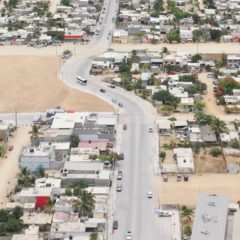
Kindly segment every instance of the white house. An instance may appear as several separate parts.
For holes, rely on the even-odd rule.
[[[174,148],[173,150],[174,156],[177,162],[179,172],[184,173],[193,173],[195,170],[194,164],[193,157],[192,149],[190,148]]]
[[[192,30],[184,29],[180,29],[180,37],[181,41],[184,41],[185,43],[185,41],[189,42],[190,41],[191,43],[193,35],[192,34]]]

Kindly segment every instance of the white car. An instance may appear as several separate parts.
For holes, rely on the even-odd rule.
[[[113,104],[114,103],[117,103],[117,99],[112,99]]]
[[[150,191],[147,192],[147,197],[150,198],[154,197],[153,196],[153,193]]]
[[[126,240],[132,240],[132,235],[131,231],[128,231],[126,235]]]

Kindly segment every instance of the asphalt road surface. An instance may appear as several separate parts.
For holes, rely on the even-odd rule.
[[[89,45],[88,58],[82,59],[81,56],[70,60],[63,66],[61,74],[63,82],[73,87],[96,95],[114,105],[121,116],[121,120],[122,124],[127,124],[128,128],[122,135],[122,144],[120,148],[125,155],[125,160],[120,162],[117,168],[123,171],[123,179],[120,181],[123,187],[123,191],[117,194],[116,200],[114,206],[114,220],[118,220],[120,228],[111,235],[113,240],[125,239],[127,230],[132,231],[133,239],[144,240],[153,240],[155,239],[168,240],[169,230],[165,226],[161,225],[160,220],[154,212],[154,209],[158,207],[158,197],[154,193],[154,179],[156,171],[156,160],[158,157],[158,151],[156,146],[158,142],[155,126],[156,113],[151,104],[136,96],[118,87],[114,89],[110,88],[104,83],[99,80],[90,80],[89,75],[89,71],[91,63],[91,58],[95,56],[100,52],[104,52],[109,47],[109,35],[114,27],[113,22],[117,9],[117,1],[107,1],[104,5],[106,9],[101,17],[102,24],[99,25],[100,33],[94,36]],[[77,75],[87,78],[88,82],[87,86],[82,86],[76,82]],[[153,198],[148,200],[147,195],[147,191],[153,191]],[[149,127],[154,128],[154,133],[147,132]],[[102,88],[106,89],[105,94],[98,91]],[[113,103],[111,99],[116,99],[117,103]],[[118,103],[122,103],[123,107],[119,107]]]

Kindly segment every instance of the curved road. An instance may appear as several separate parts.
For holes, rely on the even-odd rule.
[[[122,132],[122,142],[120,149],[125,155],[125,160],[118,164],[118,168],[123,171],[123,178],[121,181],[124,190],[120,193],[115,193],[115,189],[113,189],[115,202],[113,206],[114,214],[113,218],[119,221],[119,229],[108,237],[116,240],[125,239],[126,231],[130,230],[133,235],[133,239],[144,240],[152,240],[156,239],[167,240],[167,235],[168,229],[160,223],[160,219],[154,214],[154,209],[158,207],[158,196],[154,196],[154,186],[155,176],[158,172],[158,136],[155,125],[156,114],[153,106],[149,103],[131,93],[117,87],[114,89],[108,88],[105,82],[90,80],[89,71],[91,63],[91,58],[106,50],[109,46],[109,42],[108,38],[114,26],[113,19],[115,18],[117,9],[117,2],[108,0],[104,4],[106,11],[102,15],[102,25],[97,26],[100,30],[100,35],[95,35],[89,43],[88,59],[81,59],[81,56],[66,62],[61,70],[60,76],[65,83],[77,89],[91,93],[98,96],[108,102],[112,104],[111,100],[115,98],[123,104],[123,108],[117,109],[120,116],[120,122],[127,124],[128,130]],[[81,86],[76,81],[77,74],[88,79],[88,86]],[[147,195],[147,191],[153,191],[153,198],[148,200]],[[106,88],[106,93],[99,93],[99,88]],[[148,127],[154,128],[154,133],[148,133]],[[111,230],[111,224],[108,229]]]

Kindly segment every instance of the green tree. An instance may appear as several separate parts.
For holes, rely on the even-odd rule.
[[[222,153],[222,151],[218,148],[212,148],[210,152],[210,153],[213,157],[217,157],[221,155]]]
[[[79,200],[75,200],[75,201],[73,205],[78,209],[80,217],[81,216],[88,216],[94,208],[95,206],[95,202],[94,197],[91,193],[84,190],[80,193],[79,198]]]
[[[211,124],[212,130],[215,131],[216,136],[219,138],[220,134],[221,133],[225,133],[229,130],[228,129],[225,122],[221,120],[217,117],[213,117]]]
[[[177,30],[173,31],[171,31],[171,32],[167,34],[167,38],[170,43],[175,42],[180,42],[180,32],[178,28]]]
[[[191,61],[192,59],[192,62],[196,63],[200,61],[201,59],[202,61],[202,56],[199,54],[195,54],[194,56],[193,54]]]
[[[41,126],[38,126],[34,124],[33,126],[32,124],[32,130],[28,133],[31,134],[32,143],[33,141],[35,145],[38,145],[39,143],[39,135],[40,135],[43,133],[39,131],[40,127]]]
[[[170,53],[169,52],[167,47],[163,47],[161,50],[161,53],[166,54]]]
[[[0,157],[4,157],[5,155],[7,150],[6,149],[6,144],[4,142],[0,142]]]
[[[186,220],[190,221],[193,213],[193,210],[184,205],[181,207],[181,215],[182,217],[188,219]]]
[[[99,240],[99,237],[97,232],[94,232],[90,234],[90,236],[89,240]]]
[[[39,165],[36,172],[37,172],[37,176],[42,177],[46,176],[45,175],[45,171],[43,167],[41,166],[43,165]]]
[[[72,134],[70,137],[70,144],[71,148],[76,147],[78,147],[78,145],[80,141],[79,136]]]
[[[13,209],[12,213],[14,216],[14,217],[18,219],[23,216],[23,208],[19,206],[17,206]]]
[[[204,109],[205,105],[202,101],[197,101],[194,106],[194,108],[198,111],[202,111]]]
[[[210,37],[212,41],[220,41],[221,35],[222,34],[220,30],[216,29],[211,29],[210,32]]]
[[[214,116],[206,114],[201,112],[197,112],[194,117],[196,123],[200,125],[201,126],[206,125],[210,125],[212,122],[212,120]]]
[[[240,149],[240,144],[238,140],[236,139],[235,139],[231,141],[229,145],[233,148],[236,149]]]

